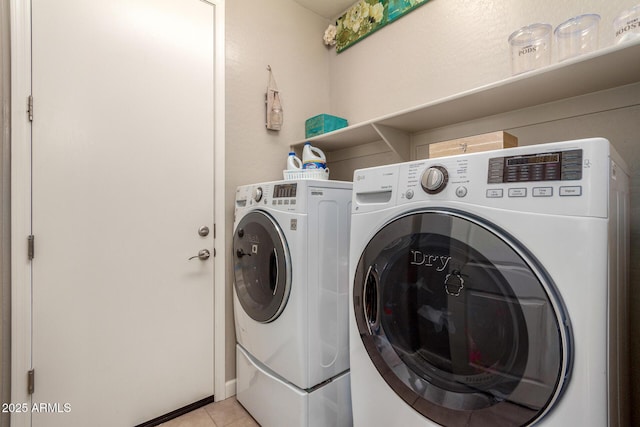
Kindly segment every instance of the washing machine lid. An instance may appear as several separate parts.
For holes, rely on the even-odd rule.
[[[233,240],[235,288],[238,300],[245,311],[252,319],[264,323],[274,321],[280,314],[286,305],[290,293],[291,275],[291,265],[288,247],[281,229],[273,218],[265,212],[256,210],[243,217],[236,227]]]
[[[353,290],[353,301],[358,331],[368,354],[380,374],[397,395],[424,416],[442,425],[490,426],[518,426],[530,424],[547,413],[561,394],[571,369],[571,333],[561,300],[553,284],[536,261],[506,233],[479,219],[457,211],[434,210],[409,213],[390,222],[377,232],[365,248],[357,265]]]

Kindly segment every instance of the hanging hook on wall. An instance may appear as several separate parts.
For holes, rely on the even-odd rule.
[[[267,64],[267,69],[269,72],[269,79],[266,96],[266,129],[280,131],[283,123],[283,111],[279,93],[272,70],[271,66]]]

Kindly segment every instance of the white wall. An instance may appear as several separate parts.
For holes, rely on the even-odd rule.
[[[327,21],[290,0],[234,0],[226,2],[226,172],[226,196],[228,248],[230,254],[233,231],[233,213],[235,190],[238,185],[281,179],[285,166],[290,142],[304,138],[304,121],[311,116],[329,111],[329,52],[323,43],[322,37]],[[267,131],[265,127],[265,109],[264,98],[268,82],[267,64],[271,66],[281,95],[284,113],[284,125],[280,132]],[[228,285],[226,312],[228,329],[227,340],[227,381],[235,379],[235,333],[233,329],[232,284],[234,278],[230,258],[227,271]]]

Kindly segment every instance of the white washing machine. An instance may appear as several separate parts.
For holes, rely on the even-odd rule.
[[[233,247],[234,267],[234,303],[237,344],[237,399],[262,426],[348,426],[352,424],[350,396],[348,341],[348,253],[352,183],[323,180],[300,180],[271,182],[239,187],[236,194]]]
[[[606,140],[600,138],[548,144],[411,162],[355,171],[354,178],[350,258],[351,262],[350,344],[352,401],[355,426],[570,426],[624,426],[628,425],[627,343],[628,221],[628,169]]]

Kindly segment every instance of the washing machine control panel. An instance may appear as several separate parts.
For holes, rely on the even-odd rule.
[[[278,184],[274,186],[273,195],[273,199],[284,198],[295,198],[297,191],[297,183],[288,183],[286,184]]]
[[[304,192],[300,190],[298,182],[269,182],[265,183],[245,186],[237,188],[236,197],[236,210],[261,206],[289,212],[296,212],[300,210],[301,200]]]
[[[297,192],[297,183],[287,183],[285,184],[277,184],[273,185],[273,191],[271,196],[271,200],[276,204],[278,199],[283,200],[294,201],[294,205]],[[252,198],[254,202],[259,203],[264,197],[269,198],[269,188],[266,189],[266,191],[260,186],[253,187]]]

